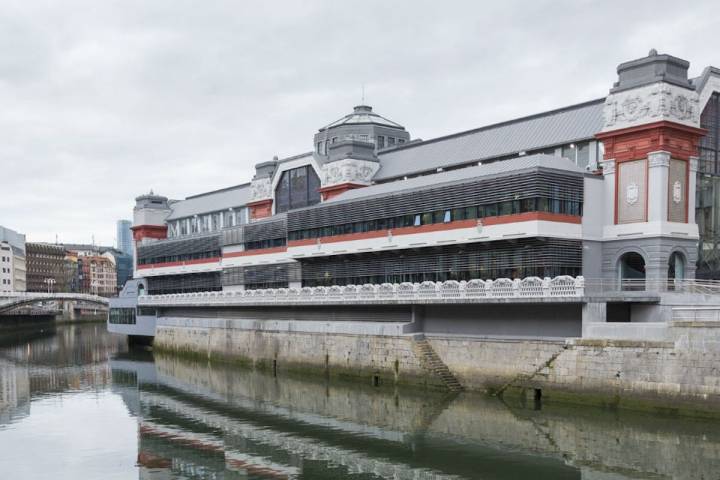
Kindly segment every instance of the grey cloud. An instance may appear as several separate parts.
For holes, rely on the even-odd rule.
[[[172,0],[108,2],[87,1],[25,2],[0,0],[0,173],[0,224],[28,233],[31,240],[88,241],[93,233],[100,243],[113,243],[115,219],[131,216],[134,196],[151,189],[174,198],[248,181],[256,162],[309,150],[315,129],[345,114],[360,98],[360,85],[365,82],[367,99],[380,113],[405,125],[415,137],[428,138],[602,96],[613,82],[617,63],[644,55],[651,46],[691,60],[696,75],[703,65],[720,64],[715,41],[720,10],[717,2],[521,1],[485,2],[461,1],[340,2],[322,1],[253,2]]]

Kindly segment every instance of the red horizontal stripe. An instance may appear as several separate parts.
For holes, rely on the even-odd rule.
[[[478,223],[477,219],[468,219],[449,222],[389,229],[324,237],[320,237],[320,243],[330,243],[386,237],[391,230],[393,236],[433,232],[475,227]],[[481,221],[484,226],[531,221],[548,221],[566,223],[581,224],[581,216],[542,212],[527,212],[518,214],[489,217],[482,218]],[[318,243],[318,238],[288,241],[288,247],[313,245]]]
[[[181,261],[156,263],[150,264],[138,265],[137,269],[157,268],[179,266],[200,264],[209,263],[219,262],[221,258],[219,257],[211,257],[213,258],[198,259]]]
[[[261,249],[257,249],[234,252],[223,253],[223,258],[228,258],[246,256],[257,255],[286,252],[287,248],[285,245],[281,247],[276,247]]]

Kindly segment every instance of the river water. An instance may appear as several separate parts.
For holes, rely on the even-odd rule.
[[[448,395],[318,379],[279,377],[226,366],[159,356],[146,351],[128,351],[124,337],[106,334],[104,323],[61,327],[38,333],[6,335],[0,338],[0,478],[5,479],[391,479],[589,479],[608,480],[645,478],[720,479],[720,423],[585,407],[509,404],[477,394]]]

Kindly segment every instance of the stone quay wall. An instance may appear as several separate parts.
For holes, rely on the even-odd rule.
[[[720,412],[720,322],[672,322],[672,341],[601,340],[586,339],[552,340],[531,339],[527,340],[433,335],[426,337],[436,354],[467,390],[513,393],[539,393],[543,400],[559,400],[634,408],[657,408],[681,411]],[[206,358],[238,362],[260,368],[293,371],[322,375],[356,377],[362,381],[395,384],[415,384],[440,388],[443,384],[431,371],[425,370],[413,347],[417,334],[363,332],[359,327],[320,331],[301,331],[298,321],[275,329],[247,327],[235,328],[233,320],[191,318],[160,318],[158,322],[154,346],[159,350]]]
[[[426,373],[412,349],[413,335],[399,334],[388,326],[382,325],[377,327],[396,334],[377,334],[377,329],[369,325],[365,334],[363,327],[328,329],[324,332],[316,331],[298,331],[298,322],[283,322],[275,329],[269,329],[265,326],[248,327],[248,323],[232,319],[173,318],[159,318],[153,347],[160,351],[175,352],[179,354],[241,363],[268,370],[274,369],[296,371],[325,375],[365,378],[367,382],[421,384],[441,387],[442,382]]]

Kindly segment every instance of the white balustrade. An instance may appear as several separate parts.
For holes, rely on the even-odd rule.
[[[443,282],[426,281],[419,284],[407,282],[399,284],[384,283],[379,285],[367,284],[359,286],[352,285],[342,286],[265,289],[238,291],[197,292],[184,294],[146,295],[140,297],[139,305],[217,305],[326,303],[343,304],[382,302],[435,303],[492,300],[490,299],[512,299],[582,297],[585,292],[585,281],[583,277],[560,276],[553,278],[528,277],[523,279],[514,279],[503,278],[492,280],[475,279],[465,282],[451,280]]]

